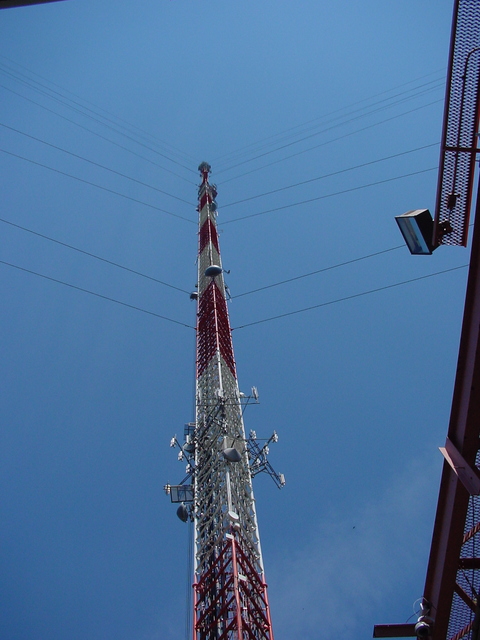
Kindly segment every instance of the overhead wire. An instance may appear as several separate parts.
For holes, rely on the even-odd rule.
[[[319,121],[356,106],[397,90],[426,78],[444,71],[442,68],[437,70],[396,86],[392,88],[373,95],[322,115],[278,133],[277,134],[273,134],[256,142],[251,143],[235,151],[217,157],[213,159],[213,163],[230,156],[235,155],[244,150],[255,146],[276,137],[284,135],[294,130]],[[440,81],[437,79],[431,82]],[[444,72],[442,77],[444,80]],[[368,108],[367,106],[362,108]]]
[[[86,117],[108,129],[109,129],[131,141],[157,154],[163,158],[175,164],[192,173],[196,172],[189,167],[146,144],[136,139],[130,135],[122,131],[115,125],[107,123],[95,116],[85,112],[84,107],[81,109],[73,106],[41,89],[24,80],[17,78],[10,72],[6,71],[0,67],[0,72],[13,77],[16,81],[21,83],[41,94],[69,109]]]
[[[222,209],[263,197],[301,186],[330,177],[348,172],[385,161],[406,155],[439,145],[437,142],[408,150],[356,165],[316,177],[289,185],[284,186],[265,192],[226,204],[222,204]]]
[[[139,180],[120,172],[80,155],[46,141],[20,130],[0,122],[0,126],[11,131],[40,143],[44,145],[69,155],[97,167],[105,170],[111,173],[129,180],[135,183],[161,193],[186,204],[190,206],[194,206],[191,202],[167,192],[154,186]]]
[[[29,233],[74,251],[88,256],[123,270],[139,276],[183,293],[188,294],[188,291],[158,279],[154,277],[125,266],[87,251],[41,233],[15,223],[0,217],[0,222]]]
[[[383,120],[371,124],[356,130],[341,135],[308,148],[276,160],[238,175],[222,181],[222,185],[229,182],[251,174],[279,163],[321,147],[346,138],[356,134],[386,123],[403,116],[443,101],[443,99],[440,99],[414,108],[410,110]]]
[[[275,320],[343,302],[401,286],[451,272],[468,267],[468,263],[459,266],[443,270],[376,288],[307,307],[265,318],[241,325],[232,328],[232,331],[270,322]],[[73,289],[117,304],[188,328],[195,329],[195,327],[182,322],[125,302],[110,297],[34,271],[6,261],[0,260],[0,264],[2,264]]]
[[[69,283],[14,264],[0,259],[0,263],[19,270],[73,289],[114,303],[166,321],[192,329],[196,329],[193,326],[157,313],[145,309],[113,298]]]
[[[386,110],[403,103],[436,90],[444,86],[444,81],[435,86],[391,103],[378,106],[382,101],[370,105],[370,111],[357,114],[358,111],[362,112],[365,108],[355,110],[342,116],[338,116],[315,126],[304,130],[296,134],[291,134],[279,139],[275,148],[250,158],[248,158],[242,162],[237,162],[230,167],[224,169],[220,168],[219,174],[264,156],[294,145],[331,130],[382,111]],[[314,129],[318,129],[319,125],[324,128],[301,138],[279,146],[280,142],[285,141],[303,134]],[[258,148],[257,151],[270,146],[270,144]],[[398,96],[392,96],[390,99],[404,94],[398,94]],[[374,105],[377,108],[373,109]],[[347,120],[347,116],[350,116]]]
[[[438,166],[416,171],[401,175],[345,189],[340,191],[311,198],[297,202],[272,208],[267,210],[261,211],[256,213],[250,214],[222,222],[222,225],[230,224],[236,222],[247,219],[260,216],[290,208],[329,198],[351,192],[394,181],[432,171],[437,170]]]
[[[129,127],[123,127],[127,130],[132,133],[136,130],[143,136],[146,136],[155,143],[170,147],[173,153],[182,156],[192,162],[196,161],[189,155],[163,140],[157,138],[137,125],[132,123],[84,98],[53,81],[12,60],[6,56],[0,54],[1,58],[22,69],[32,76],[34,76],[59,89],[65,93],[58,92],[17,70],[7,65],[2,65],[12,72],[20,75],[54,93],[58,94],[82,108],[86,109],[96,114],[110,122],[117,124],[117,126],[122,126],[112,120],[109,116]],[[80,103],[64,94],[69,94],[82,101]],[[91,109],[84,104],[90,105],[96,109]],[[97,112],[103,112],[106,116]]]
[[[238,162],[231,166],[223,169],[217,170],[216,173],[220,174],[263,157],[305,141],[322,134],[355,121],[396,106],[412,99],[412,97],[417,97],[431,92],[440,87],[434,87],[427,90],[425,90],[413,96],[405,97],[390,104],[381,106],[364,113],[359,114],[352,117],[347,120],[343,120],[327,127],[296,140],[284,144],[275,148],[252,157],[240,162]],[[337,120],[338,118],[333,119]]]
[[[232,206],[241,202],[254,199],[280,191],[304,184],[318,180],[328,176],[337,174],[338,173],[342,173],[348,171],[350,171],[356,168],[360,168],[361,166],[365,166],[369,164],[371,164],[402,155],[412,152],[413,150],[405,152],[404,152],[400,154],[395,154],[394,156],[390,156],[386,158],[373,161],[359,165],[356,167],[352,167],[335,172],[331,174],[328,174],[324,176],[322,176],[298,183],[294,185],[291,185],[274,190],[271,191],[263,194],[259,194],[250,198],[247,198],[241,201],[236,202],[234,203],[230,203],[223,206]],[[136,180],[125,175],[110,169],[109,168],[94,162],[82,157],[55,146],[56,145],[51,145],[51,144],[24,133],[19,131],[12,128],[11,129],[36,140],[43,143],[58,149],[73,156],[74,156],[91,163],[102,168],[117,174],[128,179],[134,180],[134,181],[138,182],[144,186],[146,186],[154,189],[163,193],[166,193],[166,195],[170,195],[170,196],[187,203],[187,201],[183,200],[182,199],[162,191],[163,190],[156,189],[156,188]],[[74,250],[79,251],[86,254],[86,255],[90,255],[95,258],[109,263],[132,272],[154,280],[157,280],[154,278],[149,277],[151,276],[145,276],[145,275],[117,264],[110,261],[94,255],[77,248],[74,247],[65,243],[60,242],[46,236],[43,236],[43,234],[35,234],[50,240],[56,242]],[[335,268],[342,265],[336,265],[329,267],[307,274],[302,275],[304,276],[298,276],[294,278],[269,285],[249,292],[245,292],[234,297],[236,298],[265,289],[273,287],[298,279],[302,277],[307,277],[316,273],[321,273],[319,272],[324,271]],[[345,190],[348,191],[354,190],[358,189],[363,188],[377,184],[381,184],[382,182],[386,182],[404,177],[405,177],[426,171],[429,171],[433,169],[427,169],[427,170],[416,172],[402,176],[397,176],[399,177],[389,179],[387,180],[360,186],[353,189],[351,189]],[[225,222],[226,223],[233,222],[250,217],[253,217],[257,215],[262,215],[265,213],[269,213],[269,212],[285,208],[287,207],[281,207],[263,212],[260,212],[256,214],[253,214]],[[371,257],[374,255],[378,255],[378,254],[388,252],[401,247],[396,247],[380,252],[375,253],[377,254],[370,254],[370,256],[365,256],[361,258],[354,259],[354,260],[343,263],[341,264],[349,264],[353,262]],[[336,194],[330,194],[323,196],[298,203],[294,203],[293,205],[286,205],[289,206],[295,206],[309,202],[313,200],[321,199],[324,197],[331,197],[334,195],[338,195],[341,193],[345,193],[345,191],[342,191],[343,192],[339,192]],[[65,284],[68,286],[72,286],[88,293],[93,293],[93,295],[98,295],[107,299],[110,299],[108,298],[99,294],[96,294],[68,284],[68,283],[60,283]],[[177,289],[185,293],[187,293],[187,292],[183,290],[168,284],[161,281],[157,281],[168,286],[172,286],[172,288]],[[31,160],[27,158],[24,158],[20,156],[16,156],[33,163],[36,164],[41,164]],[[10,223],[9,221],[1,220],[0,218],[0,221],[5,222],[8,224],[12,224],[17,227],[22,228],[19,225],[15,225],[14,223]],[[173,213],[160,209],[159,210],[169,214],[171,215],[175,215],[175,217],[181,217],[174,214]],[[311,137],[313,137],[313,135],[318,135],[318,133],[316,133],[296,142],[300,142]],[[45,165],[40,165],[54,171],[59,171]],[[67,175],[75,179],[79,179],[69,174],[65,174],[65,173],[60,171],[58,172]],[[101,188],[103,188],[99,185],[95,185],[97,184],[87,182],[89,184],[93,184],[91,185]],[[124,195],[117,192],[113,192],[121,196],[126,197],[130,199],[132,199],[127,196],[124,196]],[[434,146],[435,143],[431,145],[427,145],[424,147],[420,147],[419,149],[425,148],[430,146]],[[257,324],[255,323],[251,323],[248,325],[242,325],[242,327],[238,327],[238,328],[242,328],[245,326],[249,326],[252,324]],[[24,230],[28,231],[32,233],[37,233],[32,231],[25,228],[23,228]],[[112,299],[112,301],[117,302],[120,304],[125,304],[118,301]],[[395,285],[389,285],[392,286],[399,286],[399,284],[405,284],[403,283],[398,283]],[[141,204],[145,204],[148,206],[153,206],[146,203],[141,202]],[[365,292],[367,293],[357,294],[358,295],[365,295],[370,292]],[[283,149],[285,146],[291,146],[291,144],[295,144],[296,143],[290,143],[289,145],[284,145]],[[37,274],[35,275],[39,275],[42,277],[48,277],[41,274]],[[170,319],[163,317],[165,316],[158,316],[168,320]],[[302,310],[295,312],[291,312],[293,313],[297,313],[302,311]],[[2,149],[1,150],[7,153],[10,153]],[[258,322],[263,322],[269,320],[267,319],[267,320],[260,321]],[[81,181],[86,182],[85,180],[80,179]],[[188,220],[189,222],[193,222],[194,221]],[[8,125],[7,126],[7,128],[11,128]],[[110,192],[112,190],[106,189]],[[304,310],[308,310],[310,308],[308,308]],[[178,324],[177,320],[172,322],[177,322]],[[9,154],[12,155],[17,155],[15,154]],[[376,291],[375,289],[371,292]],[[128,306],[133,306],[131,305],[125,305]],[[21,269],[23,268],[19,267],[17,267]],[[14,265],[9,265],[12,266],[16,266]],[[284,314],[287,315],[291,315],[289,314]],[[188,325],[183,325],[186,326],[190,326]],[[429,105],[425,105],[423,106],[427,106]],[[405,114],[401,114],[399,115],[403,115]],[[263,154],[261,155],[265,155],[267,154]],[[6,263],[4,264],[8,264],[10,263]],[[435,275],[437,274],[433,274],[431,275]],[[426,276],[424,277],[428,277],[430,276]],[[315,308],[317,307],[313,307],[311,308]],[[282,317],[284,316],[280,316],[278,317]],[[9,90],[11,89],[6,88]],[[226,171],[227,169],[223,170]],[[41,106],[43,105],[38,105]],[[409,113],[411,112],[406,112]],[[358,116],[361,117],[363,116]],[[76,124],[78,123],[73,123]],[[270,153],[272,152],[267,152]],[[181,218],[184,219],[186,218]],[[30,272],[33,273],[35,272]],[[441,273],[443,272],[438,272]],[[59,282],[61,281],[56,281]],[[405,281],[408,282],[410,281]],[[329,304],[331,303],[326,303]],[[131,307],[134,308],[136,307]],[[141,310],[143,309],[138,309]],[[146,312],[149,313],[151,312]],[[157,315],[159,314],[154,314]]]
[[[315,275],[336,269],[340,267],[349,265],[381,255],[404,248],[404,245],[399,245],[387,249],[379,251],[363,256],[325,267],[303,274],[267,285],[235,295],[231,297],[232,300],[272,288],[286,284]]]
[[[401,286],[468,267],[468,264],[458,266],[391,284],[310,306],[243,324],[232,328],[232,331],[270,322],[275,320],[343,302]],[[14,264],[0,259],[0,263],[30,274],[68,287],[143,313],[189,328],[196,329],[193,326],[157,313],[78,286]],[[347,261],[289,279],[234,296],[236,298],[270,288],[319,273],[350,264],[399,249],[404,245],[401,245]]]
[[[166,172],[171,174],[188,183],[194,185],[196,183],[146,157],[119,143],[114,141],[75,121],[27,97],[0,83],[0,87],[12,93],[50,113],[83,130],[88,132],[97,137],[143,160],[161,169]]]
[[[295,315],[316,309],[336,304],[342,302],[358,298],[415,282],[451,272],[468,267],[468,263],[451,268],[399,282],[354,294],[318,304],[288,312],[251,322],[232,328],[232,330],[238,330],[290,316]]]
[[[120,172],[116,172],[120,175],[129,179],[136,180],[128,176],[125,176],[125,174],[120,174]],[[102,166],[104,165],[98,165],[107,170],[111,170],[109,168],[105,167]],[[151,187],[151,185],[146,185],[145,184],[146,183],[141,183],[139,180],[140,184],[143,184],[146,186],[150,186],[150,187],[155,189],[155,187]],[[231,205],[235,203],[231,203],[226,205],[224,206],[233,206]],[[252,199],[258,197],[260,197],[260,195],[256,196],[253,196]],[[177,199],[184,201],[185,203],[186,201],[180,198]],[[64,152],[69,153],[71,153],[65,150],[63,150]],[[288,187],[284,187],[280,189],[283,189]],[[176,198],[178,198],[175,196],[171,196]],[[88,162],[88,160],[84,159],[85,160]],[[400,95],[402,94],[398,94],[396,95]],[[301,184],[303,183],[299,183],[297,184]],[[41,141],[44,142],[45,144],[45,141]],[[276,191],[275,189],[273,192]],[[226,183],[228,181],[227,179]],[[76,124],[78,123],[73,123]],[[236,176],[239,177],[241,176]],[[307,182],[309,181],[304,181]],[[247,200],[249,199],[244,199]],[[428,84],[427,82],[426,84]],[[395,97],[394,95],[393,97]],[[21,133],[23,133],[22,131]],[[74,153],[73,155],[75,155]],[[112,169],[111,171],[113,171]],[[235,179],[234,177],[233,179]],[[318,177],[317,179],[319,179]],[[169,195],[171,195],[170,193]],[[293,185],[292,186],[293,188]]]
[[[196,224],[196,222],[183,216],[145,202],[136,198],[121,193],[117,191],[71,174],[31,159],[0,148],[0,152],[7,154],[30,163],[47,169],[51,171],[97,188],[102,190],[119,196],[126,199],[174,217],[191,223]]]

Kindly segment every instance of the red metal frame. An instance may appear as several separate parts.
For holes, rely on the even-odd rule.
[[[445,456],[424,591],[423,602],[428,612],[432,640],[458,640],[468,637],[472,640],[480,639],[480,375],[480,189],[479,185],[463,322],[449,427],[445,447],[440,449]],[[476,0],[456,0],[454,6],[440,166],[433,240],[434,247],[440,244],[466,245],[474,178],[480,108],[480,2]],[[402,625],[379,625],[374,628],[374,637],[393,637],[397,630],[408,634],[411,630]],[[471,64],[474,58],[477,64],[474,70]]]
[[[424,600],[429,604],[432,621],[431,640],[459,640],[468,636],[472,637],[474,626],[480,624],[478,597],[480,590],[480,499],[478,494],[480,479],[480,255],[480,188],[477,192],[476,221],[474,230],[464,314],[449,428],[445,448],[446,457],[443,468],[433,534],[424,590]],[[374,637],[396,637],[413,635],[411,625],[377,625],[374,630]]]
[[[195,621],[194,640],[203,640],[214,638],[218,640],[243,639],[250,638],[254,640],[273,640],[267,594],[267,587],[250,563],[246,554],[232,532],[228,537],[221,553],[212,563],[208,570],[194,586],[195,594],[195,602],[194,613]]]
[[[236,378],[236,372],[228,313],[225,300],[213,279],[200,297],[197,327],[197,377],[201,376],[218,349],[228,367]]]

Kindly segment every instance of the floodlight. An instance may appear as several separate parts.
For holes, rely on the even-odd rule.
[[[395,218],[407,245],[411,253],[415,255],[431,255],[433,250],[437,247],[433,247],[433,219],[428,209],[419,209],[407,212]]]

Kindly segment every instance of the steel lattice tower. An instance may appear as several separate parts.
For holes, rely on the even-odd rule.
[[[216,220],[216,186],[209,183],[210,166],[203,162],[199,167],[201,178],[198,195],[199,206],[198,289],[191,297],[197,300],[196,389],[196,421],[186,425],[184,445],[173,437],[171,445],[180,447],[179,460],[187,459],[187,476],[180,485],[165,487],[173,502],[181,502],[176,514],[184,521],[191,519],[194,523],[195,568],[194,573],[193,640],[273,640],[273,636],[251,477],[261,471],[267,471],[279,487],[285,483],[283,475],[275,473],[267,460],[268,444],[277,440],[276,432],[261,448],[253,431],[246,439],[243,418],[243,404],[258,397],[255,387],[249,397],[240,393],[237,378]]]

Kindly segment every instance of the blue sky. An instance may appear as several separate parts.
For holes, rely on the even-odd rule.
[[[157,1],[129,2],[72,0],[0,12],[1,172],[2,195],[0,275],[2,354],[0,457],[0,636],[6,640],[181,640],[185,637],[188,527],[178,520],[161,487],[181,480],[185,470],[167,444],[193,418],[194,332],[195,310],[188,296],[196,281],[196,168],[203,159],[211,163],[218,190],[220,242],[231,294],[230,315],[241,390],[259,387],[260,404],[246,410],[246,427],[267,438],[276,429],[280,442],[271,448],[271,462],[288,480],[281,493],[266,476],[254,479],[259,521],[276,640],[329,640],[340,632],[359,640],[370,638],[374,623],[407,621],[422,593],[435,510],[454,379],[467,271],[468,249],[443,247],[430,257],[411,257],[403,243],[393,217],[410,209],[434,207],[452,3],[444,1],[286,2]],[[74,250],[72,246],[184,290],[177,290]],[[131,305],[126,307],[78,288]],[[267,320],[316,305],[312,310]],[[276,287],[272,284],[317,272]]]

